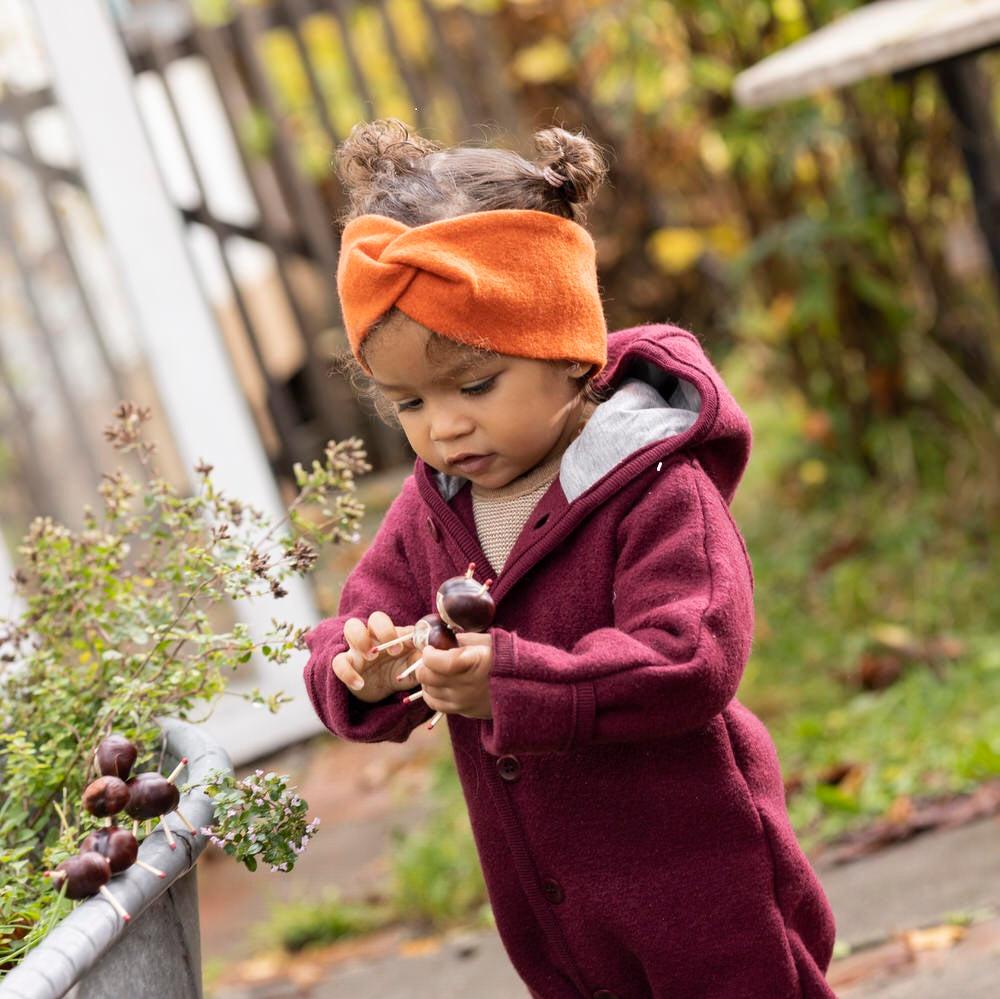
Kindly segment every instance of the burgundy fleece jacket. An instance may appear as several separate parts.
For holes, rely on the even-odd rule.
[[[735,696],[750,650],[753,630],[753,576],[746,548],[727,508],[750,455],[750,425],[693,335],[668,325],[649,325],[612,333],[601,385],[612,388],[649,365],[693,384],[702,399],[698,416],[689,430],[640,446],[569,503],[557,478],[541,499],[491,589],[497,605],[491,678],[492,721],[448,715],[453,749],[498,929],[512,963],[536,999],[818,999],[835,996],[823,978],[832,954],[835,927],[827,899],[788,822],[779,762],[767,729]],[[434,470],[418,459],[374,540],[344,585],[337,617],[320,622],[307,636],[306,688],[323,723],[345,740],[404,740],[433,713],[422,701],[403,706],[396,695],[373,705],[360,702],[333,674],[329,663],[343,649],[343,621],[383,609],[397,624],[413,623],[433,608],[437,586],[472,563],[488,565],[476,535],[468,484],[446,501]]]

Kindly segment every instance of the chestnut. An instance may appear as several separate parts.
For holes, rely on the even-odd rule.
[[[481,584],[474,579],[475,563],[470,563],[465,575],[448,578],[439,588],[436,595],[436,604],[438,612],[448,626],[454,631],[469,631],[478,632],[485,631],[492,623],[497,609],[495,603],[488,591],[493,580],[488,580]]]
[[[92,896],[111,879],[110,863],[107,857],[95,851],[87,851],[63,861],[56,867],[55,871],[46,872],[58,889],[66,881],[66,897],[77,900]]]
[[[111,816],[121,811],[129,802],[129,788],[122,779],[112,776],[103,776],[90,784],[85,790],[83,796],[83,806],[92,814],[100,818]]]
[[[441,650],[456,648],[458,644],[455,634],[438,614],[427,614],[416,623],[411,637],[415,648],[422,649],[428,645]]]
[[[97,766],[101,774],[107,776],[114,776],[124,780],[128,780],[132,767],[135,763],[138,753],[137,748],[133,742],[121,735],[112,733],[100,743],[95,754]]]
[[[117,874],[131,866],[136,862],[138,851],[138,842],[133,834],[126,829],[113,825],[94,830],[82,843],[81,852],[93,851],[105,856],[109,861],[112,875]]]
[[[66,882],[66,897],[77,900],[86,898],[98,893],[105,897],[125,921],[130,921],[130,916],[108,889],[107,884],[111,876],[111,866],[108,858],[95,851],[87,851],[59,863],[54,871],[44,871],[44,876],[50,877],[57,890]]]
[[[163,815],[175,809],[179,803],[180,795],[176,786],[170,781],[159,773],[151,772],[134,775],[127,783],[129,799],[124,811],[132,818],[138,820],[149,819]]]

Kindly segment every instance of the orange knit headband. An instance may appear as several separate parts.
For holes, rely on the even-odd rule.
[[[374,322],[395,306],[412,319],[448,339],[482,345],[503,354],[542,359],[584,361],[603,369],[607,359],[607,329],[597,282],[595,245],[588,231],[573,220],[534,210],[497,210],[467,214],[414,227],[383,216],[368,214],[355,218],[344,228],[336,280],[346,329],[354,355],[370,374],[358,350]]]

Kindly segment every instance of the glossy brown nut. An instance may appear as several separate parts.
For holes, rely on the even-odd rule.
[[[63,880],[67,881],[66,897],[77,900],[92,896],[98,892],[101,886],[110,881],[111,873],[109,859],[95,851],[88,851],[68,859],[57,865],[56,871],[68,875],[65,879],[53,878],[53,884],[57,890],[61,889]]]
[[[492,596],[482,584],[467,576],[457,576],[449,579],[442,583],[437,592],[437,609],[444,619],[451,622],[461,630],[477,632],[485,631],[492,623],[497,609]]]
[[[179,805],[180,794],[176,786],[159,773],[151,772],[136,775],[128,781],[129,800],[125,810],[130,817],[137,820],[149,819],[166,814]]]
[[[422,617],[413,630],[413,643],[415,648],[421,649],[428,645],[440,650],[446,650],[458,647],[458,642],[454,633],[438,614],[429,614]]]
[[[129,800],[129,790],[125,782],[118,777],[110,776],[104,776],[91,783],[85,790],[83,796],[83,806],[93,815],[102,818],[111,816],[121,811],[127,804]]]
[[[134,743],[120,735],[111,734],[99,744],[96,754],[97,765],[102,775],[118,777],[123,780],[127,780],[137,757],[137,749]]]
[[[116,826],[107,826],[94,831],[82,842],[81,853],[91,851],[99,853],[109,860],[112,875],[117,874],[133,865],[136,861],[139,845],[135,837],[129,830]]]

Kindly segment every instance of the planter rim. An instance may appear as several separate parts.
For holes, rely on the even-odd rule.
[[[192,835],[176,818],[169,826],[177,842],[176,850],[170,849],[161,825],[140,843],[139,859],[166,872],[163,880],[135,865],[113,877],[108,887],[133,918],[127,924],[100,894],[83,901],[48,933],[0,983],[0,999],[59,999],[92,968],[117,940],[124,936],[143,911],[192,868],[209,840],[199,832]],[[175,718],[157,718],[166,743],[165,760],[188,757],[187,772],[181,783],[199,782],[213,769],[234,773],[227,751],[202,728]],[[179,807],[197,830],[211,824],[215,812],[211,799],[200,789],[183,794]]]

